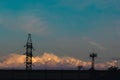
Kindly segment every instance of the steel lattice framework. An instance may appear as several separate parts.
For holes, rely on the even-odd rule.
[[[25,44],[26,50],[26,70],[32,70],[32,59],[33,55],[32,54],[33,47],[32,42],[31,34],[28,34],[28,37],[26,45]]]

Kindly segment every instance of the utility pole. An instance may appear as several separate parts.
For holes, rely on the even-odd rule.
[[[95,53],[91,53],[90,56],[92,59],[91,64],[92,62],[91,66],[91,70],[95,70],[95,57],[97,57],[97,54]]]
[[[26,45],[25,44],[26,50],[26,70],[32,70],[32,60],[33,54],[32,56],[33,47],[32,43],[31,34],[28,34],[28,37]]]

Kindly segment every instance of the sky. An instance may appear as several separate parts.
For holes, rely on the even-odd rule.
[[[79,59],[88,60],[89,54],[92,52],[96,52],[98,55],[98,57],[107,58],[120,58],[120,0],[0,0],[0,55],[8,55],[12,53],[16,53],[23,54],[25,51],[24,45],[26,44],[27,36],[28,32],[32,34],[32,39],[35,50],[32,55],[41,55],[45,52],[52,53],[59,56],[71,56]]]

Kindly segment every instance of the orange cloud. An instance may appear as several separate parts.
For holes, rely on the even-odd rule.
[[[32,58],[33,64],[33,69],[77,69],[78,66],[82,66],[86,68],[90,67],[91,63],[90,61],[84,61],[71,57],[59,57],[51,53],[44,53],[44,54],[40,56],[36,56]],[[1,57],[0,66],[1,69],[25,69],[25,55],[22,55],[14,53],[15,54],[11,54],[7,56]],[[111,63],[113,62],[107,62],[105,63],[98,63],[94,66],[97,68],[101,68],[103,69],[113,64]]]

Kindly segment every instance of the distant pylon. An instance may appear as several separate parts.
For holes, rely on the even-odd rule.
[[[32,43],[31,34],[28,34],[28,37],[26,45],[25,44],[26,50],[26,70],[32,70],[32,57],[33,57],[32,53],[33,47]]]
[[[95,53],[91,53],[90,56],[92,59],[91,64],[92,62],[91,66],[91,70],[95,70],[95,57],[97,57],[97,54]]]

